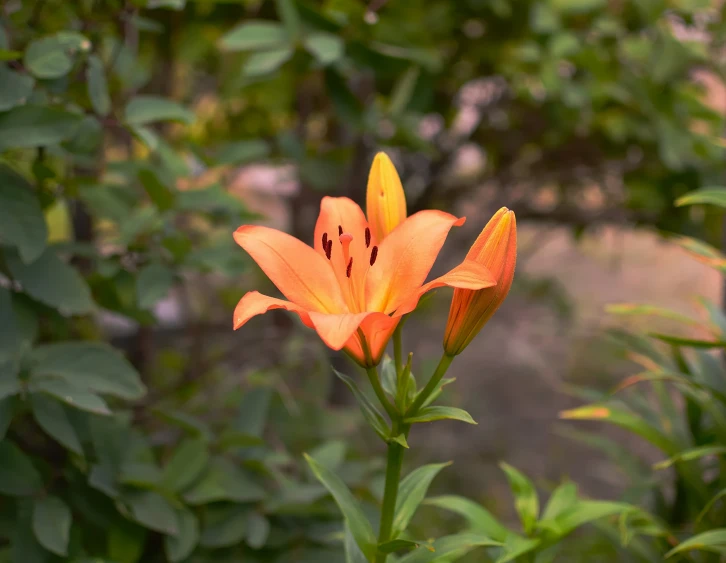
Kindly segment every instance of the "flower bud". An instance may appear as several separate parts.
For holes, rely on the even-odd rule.
[[[375,240],[379,243],[397,226],[405,220],[407,215],[405,196],[399,175],[389,157],[384,152],[379,152],[375,157],[370,171],[367,188],[367,218]]]
[[[462,352],[492,316],[507,296],[511,286],[515,270],[517,243],[515,213],[503,207],[492,217],[471,248],[467,256],[467,260],[473,260],[487,267],[497,281],[496,286],[478,290],[455,289],[452,300],[444,340],[444,349],[447,354],[453,356]]]

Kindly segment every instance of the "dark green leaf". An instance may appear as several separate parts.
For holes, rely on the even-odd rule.
[[[500,543],[480,534],[468,533],[463,533],[443,537],[433,542],[432,546],[422,546],[411,553],[399,559],[397,563],[430,563],[444,558],[448,555],[456,554],[460,556],[478,547],[493,546],[501,545]]]
[[[448,463],[426,465],[413,471],[405,478],[401,481],[397,500],[393,527],[396,535],[405,531],[419,506],[424,499],[431,483],[435,476],[444,468],[452,464]]]
[[[20,257],[11,255],[6,256],[6,261],[8,268],[15,279],[22,285],[23,291],[38,301],[71,314],[82,314],[92,312],[94,305],[88,285],[77,270],[60,259],[52,249],[46,248],[38,258],[29,264],[24,264]]]
[[[320,482],[328,489],[342,513],[358,546],[368,559],[372,559],[377,548],[377,542],[371,525],[358,503],[341,479],[327,468],[306,454],[305,458]]]
[[[12,148],[26,148],[46,146],[57,144],[72,137],[83,119],[81,115],[46,106],[23,105],[14,108],[6,112],[0,113],[0,151]]]
[[[152,491],[129,491],[123,495],[123,502],[128,508],[129,515],[137,522],[147,528],[166,534],[177,535],[179,531],[176,514],[174,509],[164,497],[157,493]]]
[[[269,412],[270,402],[272,398],[273,390],[269,388],[261,387],[256,387],[246,393],[239,405],[238,415],[234,423],[234,429],[252,436],[258,437],[262,436]]]
[[[183,123],[190,124],[195,120],[195,116],[193,112],[173,101],[162,97],[149,95],[138,95],[130,100],[125,109],[125,119],[128,124],[137,126],[159,121],[175,121]]]
[[[56,555],[63,556],[67,555],[72,519],[71,512],[67,505],[59,498],[52,496],[47,496],[34,502],[32,522],[34,534],[41,545]]]
[[[497,519],[487,510],[482,506],[466,498],[457,496],[450,495],[437,497],[425,500],[424,504],[435,506],[454,512],[462,516],[466,519],[471,530],[493,538],[498,541],[504,541],[509,534],[509,530],[497,521]]]
[[[42,429],[61,444],[73,452],[79,455],[83,455],[83,451],[80,440],[74,428],[69,419],[63,406],[56,400],[43,394],[32,394],[30,400],[33,416]]]
[[[392,553],[406,549],[413,549],[418,547],[423,542],[415,542],[410,540],[402,539],[396,539],[378,545],[378,551],[384,553]]]
[[[6,244],[17,247],[18,251],[23,262],[31,262],[39,258],[45,247],[48,235],[44,214],[30,184],[21,176],[6,166],[0,166],[0,241]]]
[[[111,109],[111,100],[108,89],[108,85],[103,64],[100,58],[96,54],[91,54],[88,59],[87,75],[88,92],[92,107],[98,115],[107,116]]]
[[[413,96],[414,90],[420,74],[420,68],[415,66],[408,69],[397,82],[391,95],[389,106],[389,112],[393,115],[399,115],[405,111]]]
[[[0,463],[0,493],[12,496],[29,496],[38,493],[43,485],[40,473],[36,470],[31,461],[15,444],[5,440],[0,443],[0,459],[2,459],[2,463]]]
[[[290,47],[283,47],[270,50],[253,53],[247,60],[243,68],[244,75],[250,77],[258,77],[267,75],[277,70],[292,57],[294,50]]]
[[[251,508],[247,506],[240,506],[235,506],[218,508],[214,507],[207,510],[204,526],[202,530],[200,541],[200,545],[209,548],[217,548],[228,547],[240,543],[247,533],[247,523]]]
[[[14,527],[14,532],[11,537],[12,542],[9,563],[49,563],[54,557],[47,551],[43,548],[37,540],[33,531],[33,501],[30,499],[23,499],[18,501],[17,518]]]
[[[36,347],[29,356],[31,377],[42,376],[53,376],[62,378],[78,386],[103,394],[113,395],[124,399],[135,400],[143,397],[146,391],[138,373],[122,354],[107,344],[99,342],[60,342]]]
[[[382,415],[369,399],[361,392],[355,382],[347,376],[333,369],[334,373],[346,384],[353,393],[366,420],[370,425],[382,439],[387,440],[390,431]]]
[[[54,35],[45,37],[32,41],[25,51],[24,60],[25,67],[35,76],[42,79],[54,79],[65,75],[72,69],[76,53],[90,49],[91,43],[81,34],[69,31],[61,31]]]
[[[269,144],[261,140],[246,140],[229,143],[223,146],[218,152],[216,156],[217,163],[221,165],[240,165],[266,158],[270,153],[270,148]]]
[[[154,262],[141,269],[136,280],[136,285],[138,306],[143,309],[147,309],[151,308],[168,294],[175,280],[173,271],[161,263]]]
[[[430,406],[420,409],[416,415],[405,420],[406,424],[427,422],[439,420],[449,419],[462,421],[471,424],[477,424],[473,419],[470,414],[462,409],[453,407],[439,406]]]
[[[722,187],[711,187],[691,192],[683,196],[676,200],[675,205],[680,206],[699,204],[711,204],[720,207],[726,207],[726,188]]]
[[[220,40],[219,44],[222,49],[230,51],[261,50],[278,48],[286,45],[289,41],[287,33],[279,23],[270,21],[256,21],[248,21],[234,28],[223,36]]]
[[[29,97],[32,93],[35,82],[34,78],[29,75],[20,73],[10,69],[5,64],[0,64],[0,83],[4,84],[0,92],[0,111],[5,111],[17,106],[25,104]]]
[[[175,201],[175,192],[168,186],[164,184],[152,170],[144,168],[139,171],[138,176],[143,186],[149,197],[156,207],[162,212],[173,208]]]
[[[31,380],[29,386],[29,390],[34,393],[45,393],[54,397],[75,408],[101,415],[107,415],[111,413],[105,401],[99,396],[64,379],[51,377],[38,377]]]
[[[515,498],[515,507],[522,523],[524,531],[528,534],[534,530],[539,514],[539,502],[537,493],[531,481],[524,475],[513,467],[503,462],[499,465],[506,475]]]
[[[144,528],[132,522],[122,519],[118,519],[108,531],[107,543],[108,547],[108,557],[116,563],[137,563],[140,559],[143,552],[148,535],[148,531]]]
[[[199,524],[197,519],[193,512],[187,509],[176,510],[179,533],[175,536],[166,535],[164,539],[164,547],[168,558],[172,563],[176,563],[185,559],[190,555],[196,546],[199,540]]]
[[[301,24],[300,19],[294,0],[275,0],[278,15],[285,27],[288,37],[294,40],[299,36]]]
[[[363,107],[360,101],[352,92],[346,83],[345,79],[335,70],[329,67],[325,73],[325,82],[328,92],[337,114],[342,122],[359,127],[362,125]]]
[[[516,561],[522,556],[533,551],[541,544],[542,540],[539,538],[525,538],[511,533],[506,539],[500,556],[496,561],[496,563],[507,563]]]
[[[240,502],[249,502],[261,500],[266,496],[265,490],[244,471],[236,466],[231,462],[223,458],[214,458],[209,465],[206,472],[194,486],[184,494],[184,499],[191,505],[197,505],[224,500]]]
[[[205,469],[209,461],[209,455],[206,444],[203,440],[195,439],[187,439],[178,445],[175,449],[172,457],[164,468],[162,480],[163,485],[170,490],[176,492],[182,492],[194,483],[201,475]]]
[[[0,443],[4,438],[14,415],[15,405],[16,402],[14,397],[8,397],[4,399],[0,399]]]

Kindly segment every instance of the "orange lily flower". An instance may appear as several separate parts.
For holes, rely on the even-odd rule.
[[[405,196],[399,175],[389,157],[384,152],[379,152],[375,157],[370,171],[367,188],[366,205],[366,211],[372,233],[378,241],[382,241],[391,231],[406,219],[407,213]]]
[[[444,350],[450,357],[461,353],[493,315],[506,297],[512,285],[516,262],[517,243],[516,220],[514,213],[503,206],[489,221],[471,248],[466,258],[488,267],[497,282],[496,286],[474,291],[463,289],[455,289],[451,304],[444,340]]]
[[[247,293],[235,308],[233,326],[238,329],[254,316],[279,308],[297,313],[305,325],[316,330],[326,345],[335,350],[343,349],[362,366],[371,367],[379,363],[387,344],[402,316],[414,310],[421,296],[430,289],[445,286],[474,290],[494,286],[496,282],[485,266],[472,260],[466,260],[443,276],[424,283],[451,228],[463,224],[464,220],[440,211],[421,211],[406,219],[379,242],[360,207],[348,198],[324,197],[315,229],[313,248],[285,233],[268,227],[248,225],[240,227],[234,234],[234,239],[252,257],[287,300],[266,296],[254,291]]]

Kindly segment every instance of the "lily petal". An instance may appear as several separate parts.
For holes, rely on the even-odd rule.
[[[247,225],[237,229],[234,234],[234,239],[253,259],[287,299],[305,310],[332,313],[342,312],[347,310],[334,274],[325,259],[304,243],[285,233],[268,227]]]
[[[236,330],[244,325],[249,320],[255,316],[263,314],[272,309],[283,309],[297,313],[306,326],[313,328],[312,322],[307,311],[291,302],[263,295],[256,291],[252,291],[245,294],[236,307],[234,312],[233,321],[234,330]]]
[[[396,309],[394,316],[398,317],[413,311],[416,307],[421,297],[427,292],[433,289],[444,286],[463,289],[476,290],[495,286],[497,283],[493,275],[487,267],[473,260],[465,259],[463,262],[445,274],[425,284],[419,288],[411,295]]]
[[[366,317],[359,327],[365,336],[367,346],[370,352],[372,362],[368,365],[368,360],[364,352],[359,333],[355,331],[345,345],[343,349],[360,364],[364,366],[369,365],[377,365],[381,360],[387,345],[402,317],[392,317],[380,313],[375,315],[370,315]]]
[[[392,313],[414,292],[424,283],[441,249],[452,226],[461,226],[465,220],[444,212],[433,210],[419,212],[409,217],[389,234],[380,245],[376,264],[369,269],[366,279],[366,309]]]
[[[325,344],[332,349],[336,350],[340,350],[357,331],[359,327],[367,326],[373,324],[375,319],[381,320],[381,318],[390,320],[389,316],[376,312],[370,312],[339,314],[327,314],[311,312],[310,317],[314,327]],[[370,317],[371,321],[366,322]]]

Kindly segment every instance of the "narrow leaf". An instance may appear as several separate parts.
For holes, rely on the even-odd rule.
[[[427,422],[447,419],[456,420],[476,425],[477,423],[473,419],[469,413],[462,409],[444,406],[429,406],[419,410],[416,416],[405,419],[406,424]]]
[[[411,553],[399,559],[397,563],[430,563],[440,560],[445,560],[446,556],[454,554],[460,556],[478,547],[500,546],[501,543],[479,534],[469,533],[463,533],[443,537],[437,540],[430,546],[422,546]]]
[[[722,554],[726,554],[726,528],[720,528],[707,531],[692,537],[681,543],[664,556],[668,558],[678,553],[695,550],[712,552]]]
[[[509,534],[509,530],[505,527],[487,510],[482,506],[469,499],[463,497],[451,495],[441,496],[425,500],[424,504],[434,506],[457,513],[465,518],[471,531],[485,535],[499,541],[504,541]]]
[[[365,418],[368,423],[381,438],[387,441],[390,431],[386,422],[382,415],[369,399],[362,393],[354,381],[349,377],[333,369],[334,373],[347,385],[354,395]]]
[[[539,502],[537,493],[531,481],[523,474],[513,467],[503,462],[499,464],[506,475],[515,498],[515,508],[520,517],[525,533],[529,534],[533,531],[539,515]]]
[[[450,463],[432,464],[421,467],[413,471],[402,480],[399,488],[393,525],[396,536],[406,530],[411,520],[419,506],[424,499],[431,483],[434,478],[442,469],[452,464]]]

